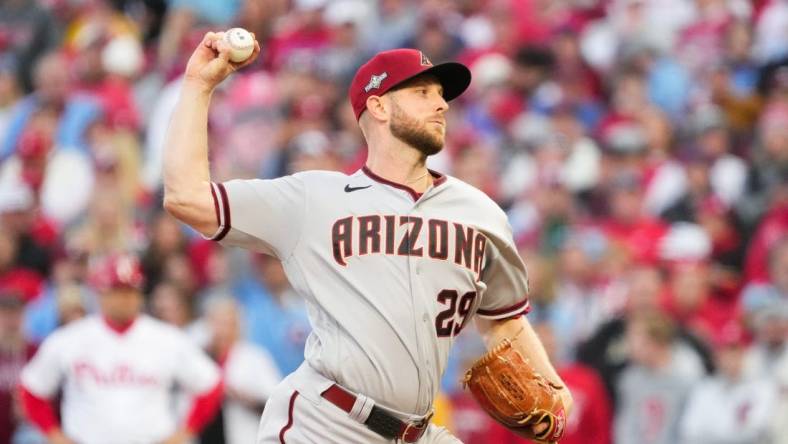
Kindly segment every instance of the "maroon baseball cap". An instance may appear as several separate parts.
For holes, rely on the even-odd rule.
[[[445,100],[449,101],[459,96],[469,86],[471,79],[471,71],[462,63],[450,62],[434,65],[430,61],[421,51],[414,49],[395,49],[378,53],[358,69],[352,81],[349,91],[349,96],[357,121],[366,107],[366,99],[371,96],[381,96],[394,87],[421,74],[430,74],[436,76],[443,87],[443,96]]]

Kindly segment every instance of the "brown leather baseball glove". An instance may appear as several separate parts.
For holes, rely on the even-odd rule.
[[[535,371],[522,354],[513,348],[510,340],[506,339],[478,360],[474,364],[466,373],[463,379],[463,386],[470,389],[471,393],[483,409],[494,419],[519,435],[540,442],[556,443],[564,433],[565,415],[562,402],[558,390],[564,388],[549,381],[543,376]],[[533,426],[541,423],[547,424],[545,430],[537,434],[532,430]]]

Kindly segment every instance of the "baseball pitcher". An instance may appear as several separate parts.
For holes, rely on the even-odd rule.
[[[482,192],[454,178],[426,169],[425,158],[443,149],[448,102],[461,94],[470,83],[470,71],[458,62],[435,65],[419,50],[399,49],[378,53],[356,72],[348,95],[369,149],[365,167],[351,175],[314,170],[272,180],[232,180],[221,184],[210,180],[207,149],[207,117],[212,91],[229,74],[251,62],[259,52],[258,44],[251,58],[242,64],[232,63],[221,33],[208,33],[189,60],[179,101],[169,128],[165,157],[165,208],[178,219],[218,242],[272,255],[281,260],[292,285],[306,300],[313,330],[306,344],[304,364],[275,388],[262,416],[257,443],[458,443],[446,430],[429,423],[432,406],[453,340],[473,317],[491,351],[467,373],[465,382],[485,410],[515,431],[540,441],[558,441],[572,398],[548,360],[540,342],[523,315],[528,311],[526,271],[513,243],[510,227],[502,210]]]

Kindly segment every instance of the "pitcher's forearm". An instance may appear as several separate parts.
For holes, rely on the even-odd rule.
[[[202,184],[210,181],[208,157],[208,111],[211,95],[211,91],[194,82],[186,80],[183,84],[180,96],[172,117],[165,141],[164,170],[164,178],[165,194],[176,194],[197,188]]]
[[[187,64],[180,96],[170,123],[165,141],[165,148],[163,172],[165,209],[176,218],[207,236],[215,235],[219,226],[210,180],[208,156],[208,111],[212,90],[232,73],[254,62],[260,52],[259,43],[255,40],[253,53],[245,62],[231,63],[231,45],[224,41],[224,33],[207,32],[192,54]]]
[[[207,236],[212,235],[218,227],[214,217],[210,186],[210,177],[208,155],[208,111],[212,90],[196,82],[185,80],[166,136],[164,151],[164,206],[171,215]]]

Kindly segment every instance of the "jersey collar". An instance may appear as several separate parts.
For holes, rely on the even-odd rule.
[[[363,173],[373,180],[378,182],[407,192],[413,199],[415,201],[421,197],[423,193],[419,193],[409,186],[394,182],[379,176],[373,172],[365,165],[362,168]],[[446,181],[446,177],[445,175],[430,169],[427,171],[433,176],[433,187],[437,187]]]
[[[112,320],[105,316],[102,316],[102,319],[106,326],[115,332],[120,335],[127,333],[134,324],[138,317],[126,322],[117,322]]]

